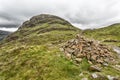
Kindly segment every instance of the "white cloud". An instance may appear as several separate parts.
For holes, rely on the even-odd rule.
[[[10,28],[0,27],[0,30],[11,32],[13,32],[17,30],[19,28]]]
[[[72,23],[75,24],[81,25],[80,28],[82,25],[82,28],[91,28],[98,27],[111,24],[118,22],[120,22],[120,0],[58,0],[60,1],[56,0],[0,0],[0,18],[2,17],[6,19],[15,23],[21,23],[25,20],[26,20],[34,15],[40,14],[43,13],[48,13],[59,16],[66,19]],[[4,19],[3,20],[4,22]],[[85,26],[87,27],[84,27]]]

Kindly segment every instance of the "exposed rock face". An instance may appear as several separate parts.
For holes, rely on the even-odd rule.
[[[77,35],[76,39],[71,40],[67,42],[63,48],[64,50],[65,56],[69,59],[71,59],[79,63],[80,62],[81,62],[83,58],[86,58],[87,59],[89,63],[94,64],[98,63],[102,64],[112,62],[114,61],[114,58],[113,58],[111,50],[106,45],[100,44],[99,43],[95,41],[91,41],[84,38],[79,35]]]

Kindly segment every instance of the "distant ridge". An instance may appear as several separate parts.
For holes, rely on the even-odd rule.
[[[6,36],[10,34],[10,32],[0,30],[0,41],[4,39]]]

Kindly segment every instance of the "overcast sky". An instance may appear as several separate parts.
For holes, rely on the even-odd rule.
[[[44,13],[56,15],[61,17],[71,22],[72,24],[77,26],[83,29],[86,28],[97,28],[101,26],[109,25],[115,23],[120,22],[120,0],[0,0],[0,25],[16,24],[20,24],[24,21],[35,15],[42,14]],[[0,27],[4,27],[5,26],[0,26]],[[15,27],[14,25],[13,27]]]

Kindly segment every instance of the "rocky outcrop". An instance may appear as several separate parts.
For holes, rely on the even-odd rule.
[[[33,17],[29,20],[23,23],[21,27],[19,28],[28,27],[34,27],[38,25],[41,25],[45,23],[52,24],[56,23],[57,24],[70,25],[71,25],[69,22],[59,17],[53,15],[47,14],[41,14]]]
[[[65,56],[69,59],[71,59],[77,62],[78,63],[79,63],[83,60],[82,59],[86,58],[90,64],[98,64],[96,63],[102,64],[106,64],[110,62],[113,62],[114,61],[114,57],[113,56],[110,48],[105,45],[98,43],[100,42],[85,39],[85,38],[79,35],[77,35],[76,39],[69,40],[63,47],[63,52],[64,50]]]

